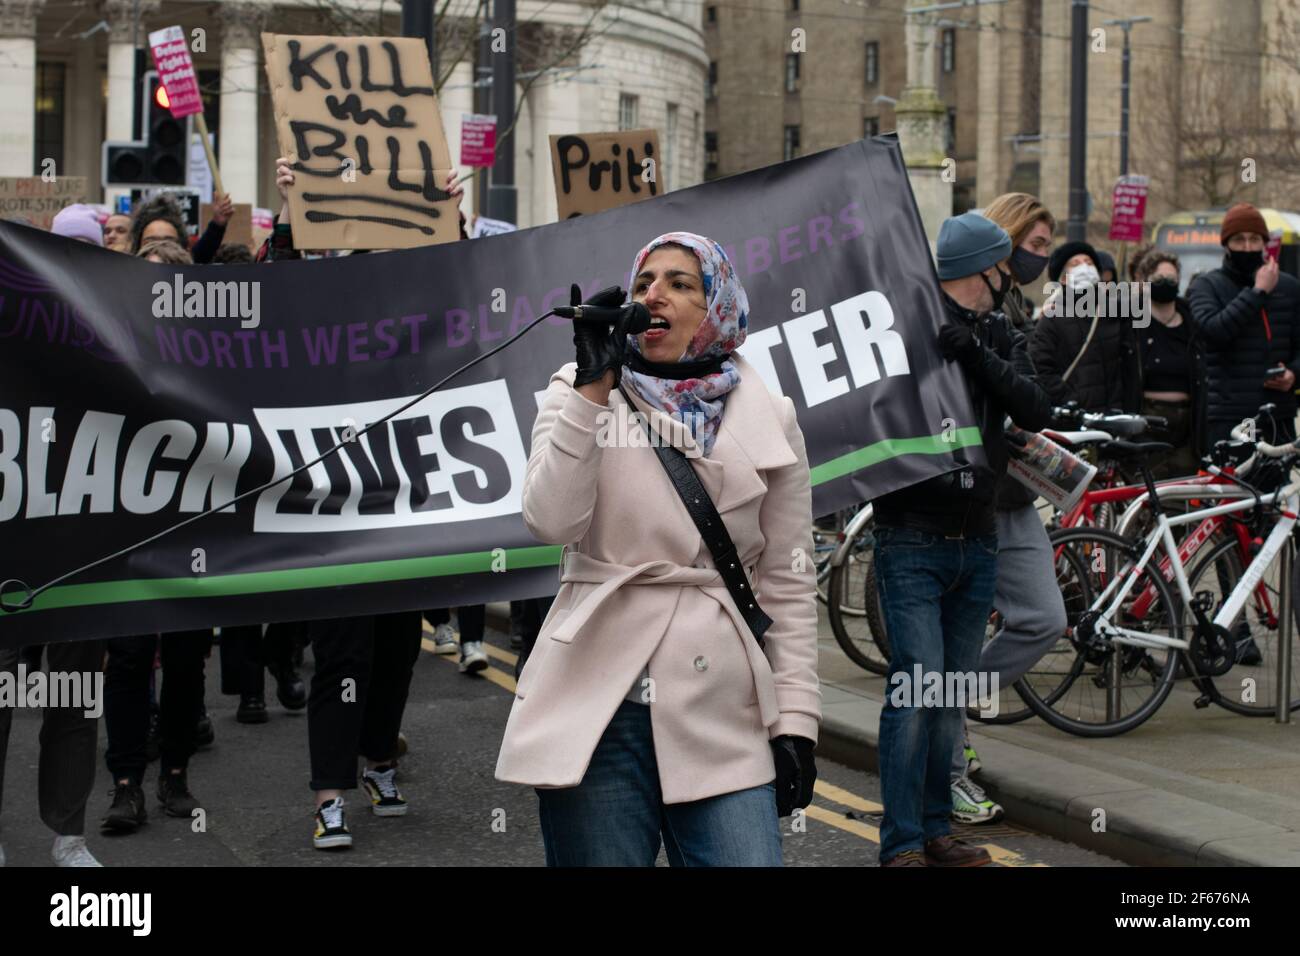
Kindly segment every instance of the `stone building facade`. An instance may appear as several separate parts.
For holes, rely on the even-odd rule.
[[[381,20],[379,0],[302,0],[290,3],[249,0],[192,3],[175,0],[0,0],[0,175],[21,176],[40,172],[43,158],[53,158],[60,173],[88,178],[91,201],[101,201],[101,142],[131,139],[134,104],[134,41],[145,47],[149,31],[172,25],[204,31],[204,50],[194,52],[224,184],[236,201],[268,207],[278,206],[273,164],[278,150],[260,40],[261,31],[312,34],[400,34],[399,5],[388,1]],[[518,93],[522,102],[514,139],[519,226],[525,227],[555,220],[549,141],[550,134],[614,129],[623,123],[658,128],[664,155],[660,173],[665,188],[694,185],[703,178],[703,122],[706,67],[699,4],[693,0],[641,0],[628,4],[581,0],[519,0]],[[452,0],[439,27],[440,106],[453,160],[459,157],[460,116],[474,111],[475,2]],[[468,189],[466,206],[474,208],[474,189]]]

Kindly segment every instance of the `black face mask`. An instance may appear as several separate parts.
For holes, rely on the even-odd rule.
[[[1264,251],[1244,251],[1228,250],[1227,255],[1235,271],[1253,280],[1255,272],[1264,265]]]
[[[996,269],[999,276],[999,287],[995,289],[985,273],[980,273],[982,279],[990,291],[993,301],[991,311],[996,311],[1000,309],[1007,293],[1013,285],[1012,276],[1000,269]]]
[[[1010,261],[1010,267],[1015,280],[1022,285],[1028,285],[1039,277],[1048,264],[1049,257],[1033,253],[1021,247],[1017,247],[1013,252]]]
[[[1161,277],[1151,281],[1150,285],[1152,302],[1163,304],[1172,302],[1177,298],[1179,287],[1178,280],[1167,277]]]

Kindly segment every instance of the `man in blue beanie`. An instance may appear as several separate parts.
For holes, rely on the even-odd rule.
[[[954,686],[947,676],[976,671],[995,592],[997,543],[994,494],[997,481],[1006,471],[1005,417],[1027,431],[1047,426],[1052,408],[1047,394],[1035,382],[1024,339],[999,310],[1013,279],[999,266],[1012,254],[1012,241],[1002,228],[973,212],[945,220],[937,244],[938,273],[947,319],[935,343],[946,360],[958,363],[965,376],[983,441],[986,464],[966,467],[875,499],[875,573],[891,653],[889,678],[879,734],[879,761],[884,805],[880,857],[883,866],[978,866],[990,863],[989,853],[951,837],[950,765],[961,727],[961,707],[928,702],[914,683],[920,673],[927,684],[937,675],[942,687]]]

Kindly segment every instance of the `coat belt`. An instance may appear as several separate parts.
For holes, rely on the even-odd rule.
[[[757,694],[761,717],[765,726],[771,726],[780,716],[769,664],[733,602],[717,569],[688,567],[664,560],[645,562],[635,566],[619,565],[601,561],[583,553],[565,551],[561,583],[598,584],[597,588],[580,602],[550,635],[552,639],[571,644],[579,631],[616,591],[625,586],[660,585],[698,588],[718,603],[731,619],[749,662]],[[753,582],[753,569],[751,565],[745,570]],[[759,678],[765,671],[770,676],[765,680]]]

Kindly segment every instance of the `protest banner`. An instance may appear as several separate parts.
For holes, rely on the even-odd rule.
[[[650,129],[624,131],[552,135],[550,141],[559,220],[564,220],[622,206],[659,195],[657,162],[659,154],[657,131]]]
[[[325,249],[391,249],[449,242],[459,239],[458,206],[443,189],[452,169],[425,43],[417,38],[262,35],[281,156],[291,157],[297,177],[289,198],[295,247]]]
[[[984,458],[963,375],[934,345],[945,311],[897,142],[883,136],[571,221],[464,242],[385,253],[279,264],[171,267],[133,259],[31,229],[0,223],[0,534],[0,580],[19,579],[34,587],[273,480],[284,481],[41,593],[28,611],[0,615],[0,645],[481,603],[555,593],[560,548],[535,542],[521,519],[521,496],[532,424],[551,373],[573,359],[572,322],[551,317],[432,394],[359,438],[355,434],[472,360],[479,359],[568,298],[572,281],[588,296],[615,283],[625,288],[636,252],[653,237],[680,229],[712,236],[726,248],[750,299],[749,332],[740,352],[768,388],[793,400],[810,459],[813,505],[810,519]],[[341,441],[341,449],[292,479],[286,476]]]
[[[493,166],[495,159],[496,133],[496,116],[488,114],[462,114],[460,165],[480,168]]]
[[[1120,176],[1114,188],[1112,200],[1112,214],[1108,238],[1113,241],[1132,242],[1142,242],[1144,237],[1144,222],[1149,182],[1148,177],[1139,175]]]

